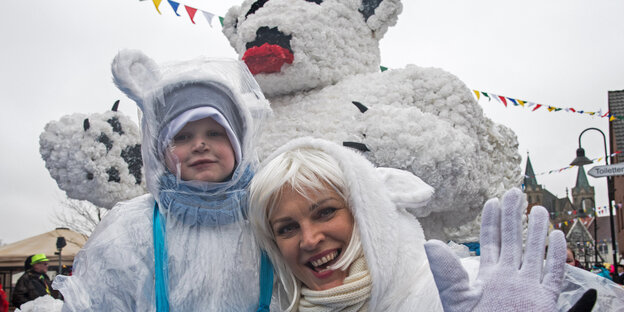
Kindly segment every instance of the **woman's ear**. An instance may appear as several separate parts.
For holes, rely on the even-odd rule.
[[[131,99],[135,101],[141,110],[143,110],[143,97],[145,92],[151,90],[154,85],[161,79],[161,74],[158,66],[154,61],[138,50],[121,50],[114,59],[111,66],[114,82],[122,92],[123,92]]]

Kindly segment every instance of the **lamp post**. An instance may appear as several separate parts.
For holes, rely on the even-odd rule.
[[[617,254],[614,227],[613,209],[612,204],[614,197],[614,193],[613,180],[612,176],[607,176],[608,197],[609,205],[610,228],[612,244],[613,265],[617,268]],[[582,166],[586,164],[590,164],[593,162],[586,157],[585,156],[585,152],[581,145],[581,138],[584,133],[589,130],[595,130],[601,133],[603,137],[605,156],[605,164],[609,165],[609,159],[607,151],[606,137],[603,131],[597,128],[591,127],[582,131],[579,136],[579,146],[576,152],[576,157],[570,165]],[[596,209],[594,209],[594,252],[596,253],[595,260],[597,264],[597,258],[597,218]]]
[[[64,237],[61,236],[57,237],[56,246],[58,251],[54,253],[57,254],[59,258],[58,259],[59,262],[57,271],[57,275],[59,275],[61,274],[62,266],[62,257],[61,253],[64,246],[65,248],[66,244],[66,241]]]

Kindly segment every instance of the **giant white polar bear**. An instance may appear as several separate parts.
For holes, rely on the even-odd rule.
[[[520,161],[515,134],[510,130],[487,119],[468,88],[456,77],[440,69],[414,66],[380,72],[379,41],[389,27],[395,24],[402,7],[400,0],[246,0],[239,6],[232,7],[224,18],[224,33],[241,58],[246,62],[271,103],[275,116],[269,120],[260,146],[262,158],[292,138],[303,136],[320,137],[360,149],[373,162],[379,166],[393,167],[410,171],[435,188],[436,192],[429,205],[410,211],[420,218],[428,238],[451,239],[458,241],[476,241],[479,231],[475,218],[488,198],[501,195],[504,190],[520,184]]]

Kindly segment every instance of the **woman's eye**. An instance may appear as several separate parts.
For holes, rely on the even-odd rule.
[[[329,207],[325,208],[323,208],[318,211],[317,216],[320,218],[325,218],[333,216],[334,213],[336,212],[337,208]]]
[[[287,224],[278,228],[277,233],[278,235],[283,236],[288,236],[292,234],[297,229],[297,225],[295,224]]]

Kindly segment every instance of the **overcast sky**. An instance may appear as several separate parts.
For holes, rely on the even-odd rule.
[[[3,112],[0,116],[0,148],[2,152],[0,188],[0,241],[10,243],[54,229],[51,218],[65,196],[45,168],[39,152],[39,136],[48,122],[67,114],[105,112],[115,100],[121,99],[121,110],[136,120],[136,107],[111,83],[110,62],[119,49],[139,48],[158,62],[187,59],[202,55],[222,57],[237,57],[222,34],[217,19],[213,21],[214,28],[209,27],[200,11],[195,18],[197,25],[192,24],[181,6],[178,18],[165,0],[161,5],[162,16],[157,13],[151,1],[114,0],[100,1],[65,0],[61,1],[7,1],[0,12],[0,101]],[[534,0],[523,1],[467,0],[403,1],[404,9],[396,26],[390,29],[381,43],[382,66],[400,68],[408,64],[445,69],[459,77],[469,88],[552,106],[588,111],[607,110],[607,91],[624,89],[624,25],[621,21],[624,1]],[[517,107],[506,108],[500,103],[481,99],[480,103],[486,115],[517,132],[524,167],[528,151],[536,174],[565,167],[574,159],[580,132],[587,127],[597,127],[608,133],[608,119],[559,111],[550,113],[543,108],[533,112],[529,109]],[[538,182],[560,197],[565,196],[566,189],[574,186],[577,172],[576,168],[553,174],[537,175]],[[223,16],[229,7],[243,1],[228,0],[190,1],[180,3]],[[581,141],[590,159],[604,156],[602,136],[597,132],[587,132]],[[598,205],[607,205],[606,180],[590,178],[589,182],[596,187]]]

